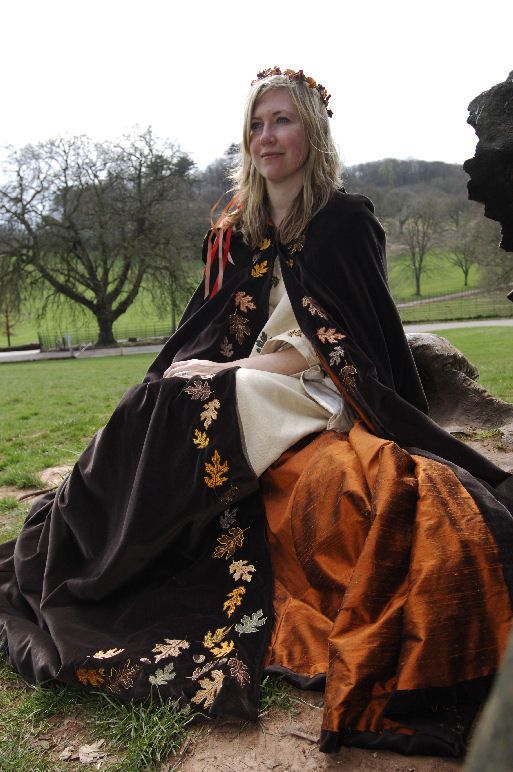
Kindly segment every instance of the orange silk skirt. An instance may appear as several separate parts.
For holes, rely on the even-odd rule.
[[[303,448],[287,451],[262,477],[275,584],[275,625],[265,665],[309,679],[325,673],[325,708],[322,727],[324,732],[346,732],[415,734],[410,722],[385,717],[382,712],[393,695],[450,687],[494,674],[504,649],[513,613],[497,547],[476,503],[450,468],[439,462],[407,452],[392,442],[375,437],[358,422],[348,435],[325,431]]]

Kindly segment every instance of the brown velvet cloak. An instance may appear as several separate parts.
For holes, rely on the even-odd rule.
[[[252,719],[257,716],[259,684],[273,624],[273,578],[266,532],[264,491],[273,550],[276,507],[300,538],[282,541],[282,566],[293,560],[315,588],[315,572],[308,574],[304,545],[332,533],[336,550],[328,560],[330,580],[307,606],[319,614],[321,639],[298,622],[285,647],[279,635],[291,622],[284,610],[294,602],[294,569],[287,580],[276,572],[274,639],[266,664],[305,686],[320,684],[328,673],[327,702],[321,749],[332,750],[341,743],[393,748],[405,752],[459,754],[489,675],[495,669],[511,614],[512,478],[440,429],[427,416],[425,398],[386,281],[383,232],[365,198],[338,193],[311,222],[305,240],[281,247],[269,236],[254,254],[234,235],[222,290],[205,302],[201,286],[191,300],[179,328],[152,365],[144,382],[128,391],[108,423],[93,439],[58,492],[36,502],[18,539],[0,547],[0,620],[11,663],[30,681],[54,680],[108,690],[123,698],[146,699],[153,691],[189,702],[211,715],[230,714]],[[281,462],[286,479],[302,481],[280,493],[282,481],[273,465],[260,484],[245,460],[235,405],[235,370],[229,369],[211,379],[163,380],[161,375],[171,361],[195,357],[223,361],[247,356],[265,322],[274,259],[280,259],[285,285],[299,323],[344,396],[362,418],[348,439],[327,433]],[[476,593],[474,628],[467,643],[438,636],[437,617],[456,620],[442,609],[446,589],[453,605],[469,585]],[[459,587],[435,583],[436,568],[418,590],[411,579],[445,538],[452,546]],[[309,470],[317,464],[323,480],[334,474],[337,494],[312,507]],[[419,525],[426,510],[443,535],[418,546]],[[474,668],[483,623],[494,639],[488,655]],[[484,545],[481,564],[474,538],[472,562],[462,535],[468,525]],[[441,641],[443,676],[432,666],[432,640]],[[452,500],[466,503],[455,508],[464,524],[443,530],[453,519]],[[314,559],[322,576],[327,568],[321,543]],[[322,644],[325,652],[311,667],[306,661]],[[430,473],[430,496],[420,495]],[[338,540],[337,521],[348,529]],[[294,657],[296,638],[304,659]],[[431,596],[436,606],[435,615],[428,613]],[[352,552],[350,561],[341,558],[344,549]],[[287,463],[304,465],[289,473]],[[333,443],[345,449],[333,456]],[[418,636],[427,645],[411,645]]]

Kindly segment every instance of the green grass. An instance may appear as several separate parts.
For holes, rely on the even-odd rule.
[[[445,255],[441,253],[429,253],[426,257],[426,269],[421,278],[421,286],[422,298],[461,292],[477,288],[480,281],[479,270],[476,265],[472,266],[469,275],[468,287],[464,287],[464,279],[462,271],[458,268],[450,264]],[[388,260],[389,279],[392,293],[396,302],[407,302],[418,299],[415,295],[415,286],[412,273],[404,256],[396,256]]]
[[[176,703],[168,702],[133,703],[125,704],[106,695],[60,686],[45,687],[27,685],[9,668],[4,655],[0,655],[0,707],[2,711],[2,721],[0,727],[0,769],[27,772],[43,772],[70,769],[70,762],[60,762],[50,758],[48,749],[41,747],[43,738],[52,738],[52,731],[61,725],[63,718],[72,717],[73,725],[64,744],[73,745],[75,752],[81,744],[90,744],[99,739],[105,740],[100,750],[107,752],[102,769],[123,772],[135,772],[158,769],[161,763],[178,753],[186,737],[188,725],[194,715],[189,708],[181,709]],[[57,747],[56,752],[62,751],[64,747]]]
[[[154,355],[145,354],[92,359],[76,359],[5,364],[0,365],[0,485],[10,485],[22,488],[42,486],[36,473],[48,467],[74,462],[92,436],[106,421],[122,395],[132,385],[142,379]]]
[[[491,394],[506,401],[513,402],[513,327],[486,327],[476,328],[466,328],[431,331],[445,338],[457,348],[479,369],[479,381]]]
[[[268,715],[272,710],[281,710],[287,713],[291,716],[296,715],[299,711],[299,700],[294,696],[293,691],[289,684],[281,677],[271,676],[265,676],[262,682],[261,689],[259,711],[259,720]]]

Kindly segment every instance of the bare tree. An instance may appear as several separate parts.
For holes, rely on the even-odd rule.
[[[179,259],[177,252],[171,249],[181,217],[187,210],[191,195],[193,162],[189,157],[171,144],[157,143],[150,130],[117,143],[96,144],[84,137],[53,140],[12,152],[10,159],[7,181],[0,190],[0,215],[14,236],[2,252],[16,257],[25,271],[44,280],[54,295],[64,296],[92,312],[98,322],[100,344],[114,344],[113,324],[134,302],[149,271],[156,273],[155,254],[165,244],[169,245],[169,258]]]
[[[7,340],[7,346],[11,347],[13,333],[16,325],[20,321],[23,298],[24,279],[23,271],[19,262],[13,257],[6,255],[0,255],[0,274],[1,278],[0,289],[0,326]]]
[[[415,281],[415,295],[421,296],[421,278],[426,269],[426,258],[430,250],[437,245],[443,230],[443,223],[442,208],[438,199],[432,195],[427,194],[413,199],[408,204],[407,217],[403,225],[402,238],[407,250],[406,259]]]

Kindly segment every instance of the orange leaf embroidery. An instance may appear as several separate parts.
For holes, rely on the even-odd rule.
[[[212,463],[205,462],[205,469],[207,474],[204,478],[206,485],[210,488],[214,488],[220,486],[229,479],[223,474],[229,471],[229,465],[228,461],[222,462],[219,454],[217,450],[215,450],[212,459]]]
[[[223,606],[223,612],[224,610],[229,618],[233,614],[237,607],[241,604],[243,596],[246,591],[245,587],[241,586],[236,588],[229,593],[225,602]]]
[[[105,671],[103,667],[98,669],[77,668],[75,672],[77,679],[85,686],[98,687],[104,683],[105,679]]]
[[[262,262],[255,264],[251,271],[251,276],[254,278],[260,278],[267,273],[269,268],[267,259]]]
[[[248,310],[252,310],[256,309],[256,305],[252,302],[253,300],[252,296],[248,295],[243,291],[238,291],[240,292],[235,293],[235,305],[243,312],[247,312]]]

